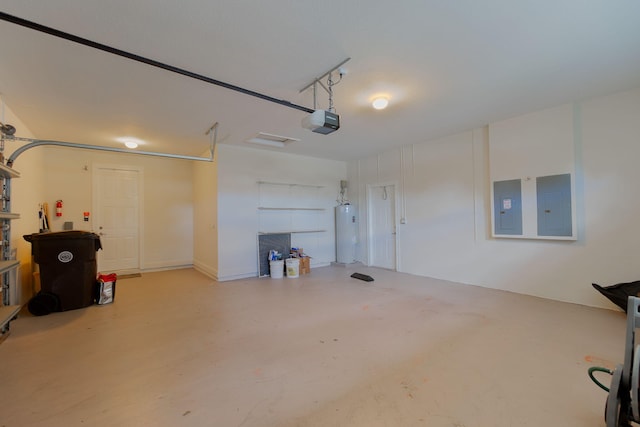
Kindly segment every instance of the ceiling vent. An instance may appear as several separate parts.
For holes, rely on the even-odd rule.
[[[267,146],[280,148],[284,148],[288,144],[294,142],[299,142],[300,139],[282,136],[267,133],[263,132],[259,132],[256,136],[245,141],[249,143]]]

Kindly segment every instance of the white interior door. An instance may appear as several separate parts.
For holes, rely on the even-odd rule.
[[[369,246],[369,265],[395,270],[396,268],[396,220],[395,185],[373,185],[369,187],[368,196],[368,214],[369,234],[368,238]]]
[[[94,179],[94,231],[100,235],[102,250],[98,252],[98,269],[102,272],[140,271],[140,218],[142,170],[136,167],[104,166],[95,166],[93,171]]]

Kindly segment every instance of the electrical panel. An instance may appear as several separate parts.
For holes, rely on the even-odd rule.
[[[493,182],[494,192],[494,235],[523,235],[522,218],[522,192],[520,179],[513,179],[515,180],[497,181]]]
[[[536,178],[537,208],[537,232],[538,236],[572,236],[572,219],[571,196],[571,174],[561,174],[557,175],[545,176]]]

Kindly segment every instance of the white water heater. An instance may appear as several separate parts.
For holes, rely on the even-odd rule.
[[[355,208],[349,204],[342,204],[335,207],[336,239],[336,259],[338,263],[350,264],[356,262],[356,248],[358,227],[357,224],[357,218]]]

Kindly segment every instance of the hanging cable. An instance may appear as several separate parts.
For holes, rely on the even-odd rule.
[[[333,104],[333,90],[332,88],[334,84],[333,85],[332,77],[332,73],[329,73],[328,77],[327,82],[329,97],[329,106],[328,111],[332,112],[336,112],[335,111]]]
[[[313,87],[313,100],[314,110],[318,109],[317,102],[317,86],[320,85],[329,95],[329,107],[327,111],[334,112],[335,108],[333,106],[333,92],[332,87],[341,82],[342,79],[346,72],[346,70],[341,66],[351,59],[347,58],[320,76],[316,78],[299,91],[301,93],[310,87]],[[339,74],[339,80],[334,83],[332,76],[333,72],[337,70]],[[327,75],[327,84],[326,87],[322,80]]]

